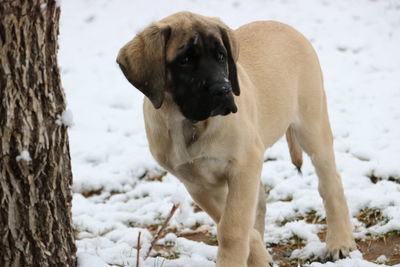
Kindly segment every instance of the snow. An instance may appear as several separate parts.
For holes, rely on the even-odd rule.
[[[87,253],[78,253],[78,266],[89,266],[104,267],[108,267],[110,266],[98,257]]]
[[[58,117],[56,121],[55,122],[56,124],[61,126],[62,125],[69,127],[72,127],[74,124],[73,119],[73,115],[71,111],[71,110],[66,109],[68,110],[63,111],[63,113],[62,114],[57,116]],[[50,99],[52,99],[52,95],[50,93],[49,95]]]
[[[59,60],[62,72],[62,81],[68,101],[68,110],[58,117],[57,123],[69,126],[70,145],[74,180],[73,189],[73,224],[78,231],[77,240],[79,267],[136,266],[137,235],[141,232],[141,266],[215,266],[217,247],[171,235],[158,241],[174,243],[172,249],[179,257],[170,261],[156,256],[143,260],[153,236],[147,227],[162,224],[174,204],[179,204],[180,208],[171,220],[168,227],[181,233],[190,232],[199,225],[199,229],[215,234],[217,228],[207,214],[195,211],[190,197],[181,183],[170,174],[165,174],[150,155],[144,129],[142,109],[143,95],[128,83],[114,61],[119,48],[150,23],[178,11],[187,10],[206,15],[219,17],[232,28],[257,20],[277,20],[293,26],[311,40],[319,56],[323,70],[331,123],[334,134],[337,165],[342,177],[356,238],[362,239],[400,229],[400,81],[400,4],[395,1],[337,1],[315,0],[306,1],[262,0],[245,1],[241,0],[203,1],[196,0],[145,1],[113,0],[58,1],[61,7],[60,47]],[[299,218],[313,212],[322,220],[326,217],[322,201],[317,192],[317,178],[309,159],[305,157],[303,175],[299,175],[291,164],[286,142],[282,138],[267,153],[261,180],[269,191],[265,238],[267,246],[286,242],[295,235],[304,240],[306,247],[292,252],[291,257],[308,258],[323,253],[324,242],[318,239],[317,233],[324,228],[324,224],[309,224]],[[350,258],[323,264],[315,262],[309,266],[386,266],[367,262],[359,252],[353,252]],[[369,227],[357,220],[360,210],[379,209],[386,220]],[[18,158],[24,160],[31,158],[25,150]],[[374,176],[379,179],[373,183]]]
[[[384,255],[382,255],[380,256],[375,260],[379,263],[384,263],[388,260],[386,256]]]
[[[16,158],[17,161],[22,161],[20,160],[28,162],[32,161],[32,160],[28,151],[27,150],[23,150],[22,152],[21,150],[20,156],[19,154]]]
[[[164,244],[171,246],[175,246],[177,237],[174,233],[169,233],[165,235],[164,240]]]

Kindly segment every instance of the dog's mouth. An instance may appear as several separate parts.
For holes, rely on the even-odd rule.
[[[219,115],[226,116],[232,113],[235,113],[239,110],[235,102],[233,94],[229,93],[221,96],[213,96],[211,97],[207,95],[202,97],[198,97],[194,98],[189,101],[183,101],[179,98],[176,99],[176,102],[179,107],[182,114],[186,119],[192,123],[198,123],[196,122],[207,120],[208,118],[215,117]]]
[[[220,106],[215,109],[211,111],[210,117],[216,116],[220,115],[225,116],[231,113],[236,113],[238,109],[237,108],[236,104],[233,101],[226,106]]]
[[[200,121],[206,120],[206,119],[220,115],[222,116],[226,116],[232,113],[236,113],[238,110],[238,109],[235,103],[233,101],[230,105],[226,106],[220,106],[210,112],[210,115],[203,119],[197,119],[187,118],[190,122],[194,124]]]

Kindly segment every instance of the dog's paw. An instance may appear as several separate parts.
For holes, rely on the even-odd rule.
[[[250,256],[248,260],[248,267],[272,267],[276,266],[273,261],[273,259],[269,252],[265,249],[264,249],[262,254],[260,254],[256,255],[253,251],[253,253],[250,253]]]
[[[266,266],[270,267],[273,267],[278,266],[274,264],[272,256],[268,253],[268,260],[267,261],[268,265]]]
[[[353,240],[349,242],[347,243],[349,244],[338,246],[330,246],[328,245],[325,252],[324,260],[327,261],[331,261],[333,262],[337,260],[342,259],[349,256],[350,252],[357,249],[355,242]]]
[[[350,226],[347,231],[341,230],[343,231],[335,231],[334,234],[328,230],[326,241],[325,257],[321,260],[330,261],[335,261],[349,256],[350,252],[357,249],[356,244],[352,235]]]

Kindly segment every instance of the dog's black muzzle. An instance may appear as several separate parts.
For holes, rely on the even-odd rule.
[[[216,83],[209,87],[209,90],[215,104],[216,108],[211,111],[211,116],[223,115],[227,115],[231,113],[236,113],[237,111],[237,107],[234,101],[231,84],[227,82],[222,82],[220,83]]]

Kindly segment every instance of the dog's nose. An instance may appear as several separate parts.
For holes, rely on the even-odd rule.
[[[223,83],[218,83],[214,84],[211,86],[209,88],[211,95],[216,96],[224,96],[231,92],[232,88],[230,84],[225,82]]]

